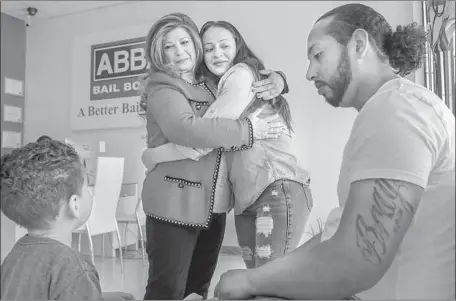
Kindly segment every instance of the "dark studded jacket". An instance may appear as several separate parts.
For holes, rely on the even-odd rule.
[[[178,78],[172,77],[160,71],[151,75],[146,81],[148,147],[153,148],[170,142],[185,146],[215,148],[213,152],[198,161],[189,159],[172,162],[161,163],[145,177],[142,193],[142,200],[145,213],[150,216],[165,221],[186,226],[200,227],[204,228],[208,226],[212,215],[214,201],[221,197],[221,202],[228,201],[231,197],[230,185],[227,181],[227,171],[226,166],[220,164],[221,156],[223,151],[233,151],[250,148],[253,143],[253,135],[251,123],[247,118],[239,120],[201,118],[215,98],[208,88],[203,85],[192,85]]]

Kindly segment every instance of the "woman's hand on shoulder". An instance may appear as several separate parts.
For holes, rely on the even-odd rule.
[[[260,74],[269,76],[265,79],[253,83],[253,92],[256,94],[257,98],[262,98],[265,100],[269,100],[274,98],[280,95],[284,89],[285,85],[285,81],[281,75],[274,71],[269,69],[260,70]]]

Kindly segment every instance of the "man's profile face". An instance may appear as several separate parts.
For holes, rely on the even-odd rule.
[[[352,80],[352,71],[347,47],[340,44],[331,36],[327,34],[326,29],[330,21],[325,19],[316,23],[309,35],[307,43],[308,47],[308,52],[309,65],[306,77],[309,81],[313,81],[317,89],[319,94],[323,96],[328,103],[334,107],[339,107]]]

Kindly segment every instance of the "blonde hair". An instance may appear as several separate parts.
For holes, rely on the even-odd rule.
[[[139,104],[141,109],[138,113],[141,118],[147,119],[147,82],[149,75],[157,71],[161,71],[175,77],[179,77],[179,73],[175,69],[173,65],[166,62],[166,58],[164,50],[164,38],[168,33],[177,28],[182,28],[187,31],[191,38],[192,39],[196,55],[193,73],[201,65],[203,58],[203,51],[202,44],[197,26],[191,18],[184,14],[180,13],[172,13],[164,16],[154,23],[148,33],[146,43],[146,51],[145,56],[150,65],[150,68],[148,74],[139,78],[140,84],[139,94],[140,96],[140,102]]]
[[[174,76],[178,76],[177,70],[175,70],[173,65],[169,64],[166,60],[164,48],[164,38],[168,33],[177,28],[182,28],[188,32],[194,44],[196,56],[195,58],[194,73],[197,66],[199,66],[203,58],[203,52],[201,38],[200,40],[198,29],[194,21],[186,15],[182,13],[172,13],[164,16],[154,23],[149,31],[146,42],[146,57],[150,64],[149,74],[158,71],[162,71]]]

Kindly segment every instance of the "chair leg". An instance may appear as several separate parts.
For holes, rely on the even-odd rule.
[[[86,229],[87,227],[87,232],[88,236],[90,249],[91,255],[92,264],[95,265],[94,258],[94,252],[92,238],[90,230],[90,228],[87,224]]]
[[[119,246],[119,253],[121,264],[121,272],[123,275],[124,271],[123,258],[122,253],[121,242],[121,238],[119,230],[117,223],[116,224],[116,228],[117,238]]]
[[[139,250],[139,238],[138,240],[139,236],[138,237],[139,233],[136,233],[135,236],[135,251],[138,252]]]
[[[127,232],[128,222],[124,224],[123,232],[124,244],[125,244],[124,249],[124,253],[126,256],[127,252]]]
[[[141,225],[140,222],[139,216],[136,212],[136,217],[138,228],[139,233],[141,242],[142,254],[144,265],[146,265],[146,256],[145,251],[144,238]]]

